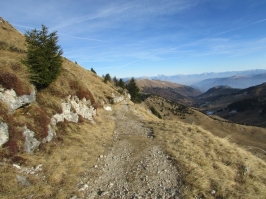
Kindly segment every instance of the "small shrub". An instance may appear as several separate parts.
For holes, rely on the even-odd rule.
[[[19,147],[16,141],[14,140],[10,140],[4,144],[3,147],[8,149],[8,156],[12,156],[18,153],[19,151]]]
[[[96,71],[92,68],[91,67],[91,72],[93,72],[93,73],[97,74]]]
[[[8,48],[8,44],[5,42],[4,41],[0,41],[0,50],[4,50]]]
[[[158,111],[152,106],[150,109],[154,115],[155,115],[159,118],[162,119],[162,117]]]
[[[99,106],[95,99],[93,95],[89,90],[82,86],[80,84],[78,81],[70,80],[69,83],[70,88],[73,92],[73,95],[76,95],[79,99],[83,99],[84,98],[91,101],[91,103],[96,110]]]
[[[20,96],[25,94],[29,94],[30,92],[29,88],[26,87],[15,74],[8,72],[3,72],[1,73],[0,74],[0,83],[4,88],[9,89],[14,89],[17,95]]]
[[[111,78],[110,74],[106,74],[104,77],[104,82],[107,83],[108,81],[111,82]]]

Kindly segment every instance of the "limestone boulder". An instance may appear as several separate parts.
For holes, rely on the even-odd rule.
[[[1,122],[0,125],[0,147],[2,147],[2,145],[6,143],[9,139],[8,125],[5,123]]]
[[[21,107],[31,103],[35,101],[36,99],[36,94],[35,90],[29,95],[27,95],[17,96],[16,92],[12,89],[1,89],[0,92],[0,100],[1,100],[9,106],[9,111],[12,112]]]
[[[25,138],[24,149],[25,152],[32,154],[36,148],[37,149],[39,147],[40,143],[35,137],[34,139],[35,134],[34,132],[27,128],[27,126],[25,126],[24,129],[23,134]]]

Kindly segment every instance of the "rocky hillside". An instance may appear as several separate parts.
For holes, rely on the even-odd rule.
[[[27,68],[19,61],[27,55],[23,35],[17,31],[6,21],[1,18],[0,27],[0,160],[0,198],[69,198],[73,199],[82,198],[264,198],[266,191],[265,187],[266,181],[266,164],[260,157],[226,139],[227,131],[223,134],[222,138],[216,137],[211,128],[207,130],[201,127],[201,123],[190,123],[175,119],[159,119],[153,115],[147,103],[135,104],[131,102],[126,90],[122,91],[110,83],[104,83],[102,78],[65,58],[60,76],[47,88],[37,92],[30,82]],[[258,139],[264,140],[264,132],[254,128],[254,138],[252,145],[254,147]],[[247,132],[244,126],[235,130],[239,135]],[[262,144],[260,148],[266,147]]]

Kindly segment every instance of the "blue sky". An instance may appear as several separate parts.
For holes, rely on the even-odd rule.
[[[35,28],[40,28],[42,24],[46,25],[50,31],[58,30],[59,42],[64,51],[64,56],[88,69],[93,68],[100,75],[108,73],[112,76],[121,77],[155,76],[161,74],[167,75],[184,74],[190,74],[210,72],[235,71],[253,69],[266,69],[266,0],[131,0],[81,0],[77,1],[71,0],[48,0],[44,1],[28,0],[1,0],[0,16],[11,23],[16,28],[23,33],[27,30]]]

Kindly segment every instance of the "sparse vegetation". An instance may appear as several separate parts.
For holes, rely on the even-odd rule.
[[[151,112],[159,118],[162,119],[162,117],[158,111],[152,106],[153,107],[150,107]]]

